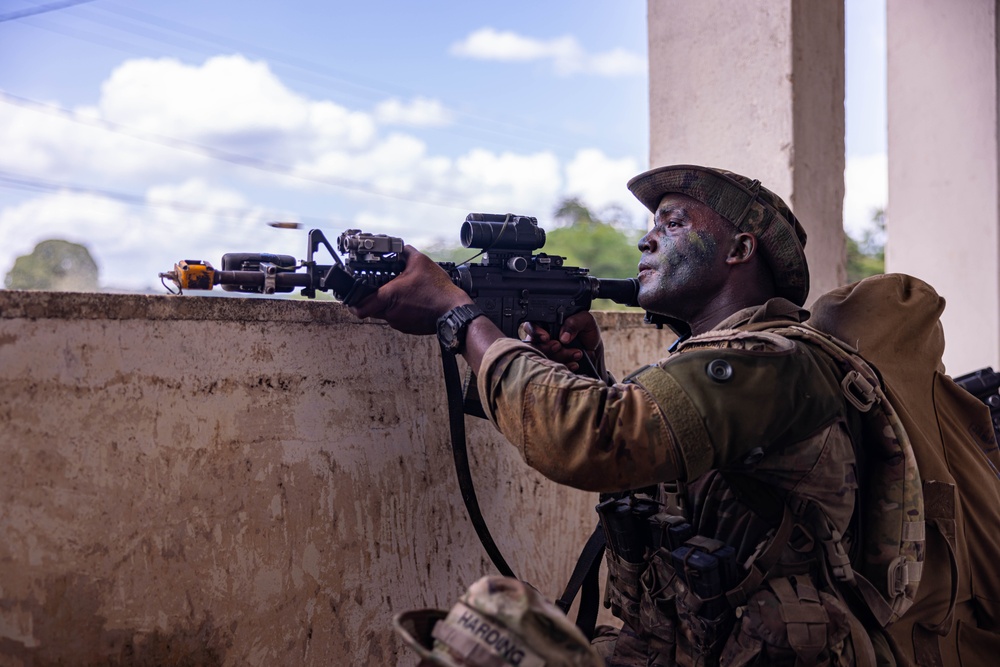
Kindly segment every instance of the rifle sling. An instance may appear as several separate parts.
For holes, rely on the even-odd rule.
[[[464,421],[464,402],[460,376],[455,355],[442,348],[441,352],[448,406],[452,448],[459,488],[469,517],[481,542],[494,565],[502,575],[516,578],[512,570],[505,560],[494,540],[487,526],[479,506],[470,470]]]
[[[561,597],[554,603],[568,616],[572,604],[577,594],[581,593],[580,603],[577,614],[576,624],[589,640],[593,639],[599,609],[600,595],[600,587],[599,572],[606,546],[606,537],[602,527],[599,523],[594,532],[588,540],[579,557],[577,563]]]
[[[465,413],[465,398],[455,355],[442,348],[442,360],[447,398],[453,455],[458,483],[467,512],[479,539],[497,570],[505,576],[517,578],[501,553],[490,532],[480,509],[470,469],[464,421]],[[600,589],[599,570],[605,548],[605,535],[599,524],[582,552],[572,575],[557,605],[566,613],[578,593],[582,591],[576,624],[589,640],[593,638],[599,606]]]

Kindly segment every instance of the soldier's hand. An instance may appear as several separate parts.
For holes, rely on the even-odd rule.
[[[400,274],[350,310],[357,318],[371,317],[384,320],[393,328],[405,333],[426,335],[436,333],[437,319],[450,309],[460,305],[473,303],[471,298],[460,288],[455,285],[448,274],[435,262],[407,244],[401,253],[406,267]]]
[[[572,371],[579,371],[584,353],[588,354],[595,365],[603,358],[603,344],[599,328],[592,314],[588,310],[567,317],[560,331],[558,338],[554,338],[541,326],[525,323],[524,330],[526,335],[524,339],[549,358],[565,365]]]

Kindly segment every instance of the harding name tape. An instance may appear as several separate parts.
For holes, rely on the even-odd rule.
[[[546,661],[523,643],[519,638],[504,627],[483,617],[476,611],[459,602],[450,612],[446,619],[436,624],[433,631],[433,636],[474,664],[509,665],[516,667],[544,667]]]

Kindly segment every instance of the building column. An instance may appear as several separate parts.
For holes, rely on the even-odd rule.
[[[887,271],[908,273],[929,282],[948,301],[943,317],[946,339],[945,362],[949,374],[958,375],[989,365],[1000,369],[1000,186],[998,182],[998,135],[997,0],[887,0],[889,197],[887,208]]]
[[[650,84],[651,167],[687,163],[724,168],[759,180],[789,204],[808,234],[806,252],[811,271],[811,300],[846,281],[845,240],[842,219],[844,188],[844,3],[789,0],[734,3],[727,0],[648,0]]]

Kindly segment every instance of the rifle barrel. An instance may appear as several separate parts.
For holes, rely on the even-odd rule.
[[[608,279],[592,278],[595,284],[593,298],[599,298],[608,299],[620,304],[628,306],[639,306],[637,299],[639,285],[637,278],[619,279]]]

